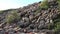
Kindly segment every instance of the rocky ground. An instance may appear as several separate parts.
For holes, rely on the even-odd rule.
[[[12,9],[6,10],[2,13],[0,15],[0,34],[26,34],[24,33],[29,34],[53,34],[54,32],[54,30],[52,29],[47,28],[49,27],[49,23],[52,27],[53,25],[53,19],[56,18],[59,13],[58,6],[58,2],[57,4],[56,0],[50,0],[52,1],[48,1],[49,8],[47,9],[41,8],[40,10],[39,6],[41,2],[32,4],[28,6],[22,7],[24,8]],[[5,17],[10,14],[10,13],[12,10],[16,10],[18,14],[21,18],[20,20],[14,23],[8,24],[6,22],[6,18]],[[38,13],[37,11],[38,9]]]

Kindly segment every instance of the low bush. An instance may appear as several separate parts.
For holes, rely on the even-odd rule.
[[[0,11],[0,15],[1,14],[5,11]]]
[[[11,23],[16,22],[20,19],[20,17],[16,11],[11,11],[11,14],[7,15],[6,19],[7,23]]]
[[[48,0],[45,0],[41,2],[40,7],[40,8],[44,8],[47,9],[48,7]]]

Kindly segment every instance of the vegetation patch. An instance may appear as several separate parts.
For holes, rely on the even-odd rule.
[[[0,11],[0,15],[1,14],[5,11]]]
[[[19,21],[20,17],[16,11],[11,11],[11,14],[7,15],[6,19],[7,23],[13,23]]]
[[[40,7],[40,8],[44,8],[47,9],[48,7],[48,0],[45,0],[41,2]]]

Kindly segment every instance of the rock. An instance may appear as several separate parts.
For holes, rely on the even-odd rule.
[[[30,22],[28,18],[26,16],[25,18],[21,18],[23,19],[19,22],[18,21],[18,25],[22,28],[26,28],[25,27],[29,26],[30,23],[28,22]]]
[[[29,26],[29,23],[25,22],[24,24],[24,22],[20,22],[19,25],[21,28],[25,28],[25,27]]]
[[[36,25],[32,24],[28,26],[31,28],[29,29],[34,29],[36,27],[34,26]]]
[[[33,32],[32,29],[30,29],[26,32],[28,33]]]

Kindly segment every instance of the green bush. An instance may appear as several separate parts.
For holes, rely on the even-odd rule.
[[[47,9],[48,7],[48,0],[45,0],[41,2],[40,7],[40,8],[44,8]]]
[[[60,9],[60,0],[57,0],[59,11]]]
[[[60,22],[59,22],[55,24],[55,30],[54,28],[55,33],[60,34]]]
[[[0,11],[0,15],[1,14],[5,11]]]
[[[60,0],[57,0],[58,3],[60,3]]]
[[[55,23],[54,28],[55,32],[58,33],[59,33],[60,29],[60,16],[57,20],[56,18],[54,25]]]
[[[7,15],[6,19],[7,23],[12,23],[19,20],[20,18],[20,17],[16,11],[11,11],[11,14]]]
[[[59,14],[55,20],[54,18],[54,29],[55,33],[59,34],[60,30],[60,16]]]
[[[59,22],[55,24],[56,28],[55,26],[55,31],[60,31],[60,22]]]

